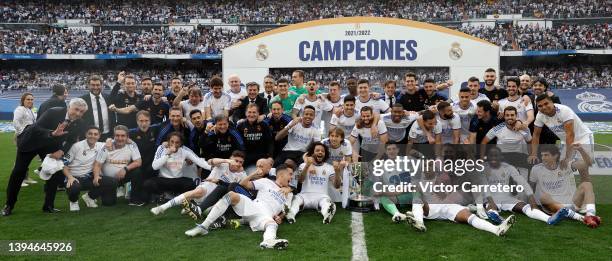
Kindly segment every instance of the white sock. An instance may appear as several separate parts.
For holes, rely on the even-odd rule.
[[[170,200],[160,206],[162,209],[166,210],[172,207],[176,206],[181,205],[181,203],[185,198],[186,197],[182,194],[178,196],[177,196]]]
[[[206,229],[221,216],[225,213],[227,209],[230,205],[231,200],[229,194],[229,193],[225,195],[212,207],[212,209],[202,224]]]
[[[424,219],[423,212],[423,205],[421,204],[413,204],[412,208],[412,212],[414,216],[417,221],[423,222],[423,217]]]
[[[301,196],[296,196],[295,198],[294,196],[289,211],[292,215],[297,215],[298,211],[299,213],[300,208],[304,201],[303,200]]]
[[[265,225],[265,228],[263,236],[263,240],[265,241],[271,239],[276,239],[276,235],[278,227],[279,226],[275,223],[269,223]]]
[[[586,211],[586,215],[588,216],[590,215],[594,215],[592,216],[596,215],[596,213],[595,204],[586,204],[585,207]]]
[[[497,235],[498,227],[480,218],[474,214],[472,214],[468,219],[468,223],[472,226],[478,229],[490,232]]]
[[[530,218],[538,220],[545,222],[547,222],[550,217],[550,216],[538,209],[532,209],[530,205],[527,205],[523,207],[522,212],[527,216]]]
[[[319,204],[320,208],[320,212],[321,214],[326,213],[329,209],[330,205],[331,207],[331,202],[327,199],[323,199]]]
[[[572,219],[579,221],[581,221],[581,223],[584,219],[584,216],[576,212],[575,211],[568,208],[569,214],[568,216]]]

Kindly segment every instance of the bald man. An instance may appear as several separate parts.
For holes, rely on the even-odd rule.
[[[531,78],[528,74],[524,74],[519,77],[520,80],[519,93],[520,96],[526,95],[531,96],[531,94],[530,89],[531,91],[532,82]]]

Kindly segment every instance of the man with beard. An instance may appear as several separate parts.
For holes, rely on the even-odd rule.
[[[351,133],[349,139],[353,147],[353,162],[363,162],[373,160],[383,153],[384,146],[388,141],[388,136],[386,127],[383,121],[379,120],[376,124],[374,121],[374,114],[372,108],[368,106],[364,106],[360,111],[361,115],[359,120],[357,120],[356,124]]]
[[[418,115],[417,113],[412,114],[408,116],[405,115],[402,104],[397,103],[392,106],[391,113],[382,116],[382,120],[385,124],[388,131],[389,143],[402,144],[407,144],[407,131],[411,124],[417,119]]]
[[[173,105],[175,107],[180,107],[183,112],[183,116],[187,118],[190,122],[189,114],[190,116],[190,112],[194,110],[205,111],[206,105],[205,101],[203,101],[202,96],[202,92],[199,87],[192,86],[189,88],[183,88],[179,93],[176,99],[174,100]],[[181,99],[186,95],[188,95],[188,99],[186,101]]]
[[[152,95],[153,83],[152,79],[149,77],[143,77],[141,80],[141,95],[145,96],[146,95]]]
[[[144,99],[137,103],[135,107],[139,110],[144,110],[149,112],[151,117],[151,124],[159,124],[163,122],[168,118],[168,114],[170,109],[170,105],[162,99],[163,93],[163,85],[160,83],[154,83],[151,94],[152,98],[144,101]],[[126,108],[122,109],[117,109],[118,111]]]
[[[496,80],[496,72],[494,68],[489,68],[485,70],[484,77],[485,83],[484,87],[480,89],[480,93],[485,94],[494,105],[497,108],[496,101],[506,98],[508,94],[506,90],[494,85]]]
[[[481,142],[481,147],[480,151],[487,151],[486,146],[490,140],[495,139],[497,140],[497,147],[500,148],[507,162],[518,169],[526,180],[528,177],[527,161],[528,149],[527,144],[531,142],[532,138],[530,131],[527,127],[517,122],[517,109],[512,106],[509,106],[505,108],[503,113],[505,122],[502,123],[489,130]],[[480,156],[484,159],[484,153]]]
[[[460,139],[461,121],[459,117],[454,114],[452,107],[448,102],[442,101],[437,104],[438,115],[436,115],[437,121],[441,127],[441,132],[442,144],[460,144]]]
[[[277,142],[288,136],[288,141],[283,149],[283,153],[278,156],[275,161],[275,166],[285,163],[295,166],[301,164],[303,161],[302,156],[311,142],[320,141],[321,134],[319,130],[313,126],[313,122],[315,115],[315,108],[307,104],[304,108],[303,117],[296,117],[283,129],[274,137]]]
[[[459,116],[461,123],[461,143],[465,144],[469,144],[469,128],[470,122],[473,117],[476,113],[476,104],[472,103],[470,97],[470,88],[464,87],[460,89],[458,96],[459,96],[459,101],[453,103],[452,106],[454,113]]]
[[[167,137],[170,133],[174,132],[178,132],[182,133],[183,144],[193,150],[197,149],[196,148],[195,144],[193,144],[192,136],[192,132],[190,128],[185,125],[187,124],[183,122],[182,112],[180,108],[176,107],[172,107],[169,112],[169,119],[164,123],[162,123],[162,127],[160,128],[160,132],[156,140],[155,145],[157,146],[161,145],[165,141],[167,141]]]
[[[438,86],[436,86],[434,80],[430,78],[429,78],[424,81],[423,90],[422,88],[424,95],[424,104],[426,107],[433,106],[437,105],[439,102],[448,100],[449,99],[445,96],[438,93]]]
[[[271,158],[273,153],[273,139],[271,135],[270,129],[267,123],[258,120],[259,116],[258,107],[256,104],[248,104],[246,111],[246,119],[238,124],[236,130],[241,134],[245,144],[245,148],[246,156],[244,164],[247,170],[254,166],[257,160],[263,158]]]
[[[171,81],[171,85],[167,94],[165,95],[169,104],[173,104],[174,103],[174,99],[178,96],[179,92],[183,89],[183,85],[182,80],[178,77],[174,77]],[[186,100],[188,97],[184,96],[182,100]]]
[[[200,141],[201,136],[208,132],[206,130],[208,123],[209,122],[203,119],[203,114],[200,110],[196,109],[194,110],[193,110],[189,113],[189,117],[191,121],[192,126],[193,125],[191,129],[192,133],[191,135],[194,146],[195,146],[199,147]],[[196,150],[195,153],[199,156],[203,154],[199,151],[201,150]]]
[[[506,89],[508,93],[508,97],[500,100],[499,102],[499,118],[503,118],[504,109],[511,106],[517,110],[517,118],[520,122],[522,126],[519,128],[527,128],[535,119],[533,110],[533,106],[528,96],[519,96],[518,89],[519,79],[512,77],[507,79]],[[527,100],[527,104],[523,103]]]
[[[292,118],[288,115],[283,113],[284,111],[282,102],[278,101],[275,101],[270,104],[271,111],[270,115],[264,119],[264,121],[270,129],[271,136],[274,137],[291,122]],[[273,158],[277,158],[282,151],[287,142],[287,137],[283,138],[284,139],[274,141],[273,154]]]
[[[307,95],[298,99],[294,105],[292,113],[292,117],[295,118],[299,116],[303,116],[303,108],[309,105],[315,108],[315,117],[313,121],[313,126],[318,129],[321,123],[323,113],[328,113],[332,111],[333,107],[330,102],[326,99],[317,95],[316,93],[319,87],[316,81],[312,80],[308,81],[306,89],[307,89]]]
[[[419,90],[417,80],[416,74],[412,73],[405,73],[404,80],[405,88],[401,95],[399,102],[403,105],[404,110],[409,111],[413,111],[417,112],[425,109],[424,102],[425,102],[425,98]]]
[[[498,119],[494,113],[492,106],[490,102],[486,100],[482,100],[477,103],[477,107],[476,114],[471,120],[469,129],[470,133],[469,140],[470,140],[469,144],[480,144],[488,131],[502,122]],[[494,143],[493,139],[490,143]]]
[[[232,152],[238,150],[245,151],[244,142],[241,135],[234,128],[229,126],[229,119],[225,116],[217,116],[212,124],[209,124],[208,130],[208,135],[205,134],[200,137],[200,148],[202,151],[203,158],[229,158]]]
[[[112,100],[110,96],[102,93],[103,85],[102,78],[98,75],[91,75],[88,80],[89,88],[89,93],[79,97],[86,101],[88,109],[83,116],[84,125],[93,125],[99,128],[101,132],[100,140],[105,140],[112,136],[112,130],[116,123],[115,117],[115,113],[111,113],[108,109],[108,106],[112,104]]]
[[[356,97],[358,96],[358,92],[357,88],[358,84],[357,85],[358,80],[357,79],[353,77],[349,77],[346,81],[347,91],[348,89],[348,95],[350,95],[354,97]]]
[[[548,90],[548,84],[544,78],[539,78],[534,81],[533,86],[533,90],[534,94],[530,96],[533,105],[535,102],[535,97],[545,94],[548,95],[555,104],[560,104],[561,102],[558,96]],[[553,133],[547,126],[543,126],[542,131],[540,137],[540,144],[555,144],[559,139],[556,134]],[[539,111],[537,106],[534,106],[534,117],[537,117],[538,111]],[[534,129],[533,121],[532,124],[529,126],[532,133],[533,133]]]
[[[143,100],[143,96],[137,93],[136,92],[136,78],[132,75],[125,75],[125,71],[118,74],[118,80],[111,92],[111,98],[114,102],[108,107],[109,111],[117,113],[117,124],[126,126],[129,128],[136,128],[136,104]],[[124,87],[123,92],[120,92],[121,87]]]
[[[224,116],[228,117],[231,104],[231,97],[223,91],[223,82],[220,77],[214,76],[209,80],[210,88],[210,92],[204,96],[205,108],[205,119],[209,121],[218,116]]]
[[[346,162],[342,161],[335,167],[326,162],[329,156],[329,151],[327,147],[320,142],[315,142],[310,145],[306,154],[306,161],[299,166],[297,181],[302,184],[301,192],[294,197],[286,217],[289,223],[295,223],[295,217],[301,209],[314,209],[319,211],[323,215],[323,224],[329,224],[336,212],[336,206],[331,200],[328,191],[329,183],[332,182],[335,188],[339,188],[342,181],[342,172],[346,166]]]

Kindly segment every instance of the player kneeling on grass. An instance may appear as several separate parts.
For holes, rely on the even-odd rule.
[[[330,223],[336,211],[336,206],[331,200],[328,192],[329,182],[333,182],[335,188],[340,188],[342,173],[346,165],[346,161],[342,161],[335,167],[326,162],[329,156],[329,150],[322,142],[315,142],[310,145],[306,154],[306,161],[302,163],[298,169],[298,182],[303,183],[301,192],[294,197],[286,217],[289,223],[295,223],[295,215],[299,212],[302,207],[306,209],[318,209],[323,216],[323,223]]]
[[[468,208],[458,204],[449,203],[445,201],[446,197],[449,193],[434,192],[430,190],[425,191],[421,188],[426,187],[430,188],[434,185],[444,184],[442,180],[449,180],[448,174],[444,173],[437,175],[435,172],[426,170],[422,176],[417,178],[417,191],[414,196],[412,208],[412,212],[406,212],[407,222],[416,229],[422,232],[427,231],[422,219],[443,220],[447,220],[459,223],[466,223],[478,229],[490,232],[498,236],[505,235],[515,221],[515,216],[511,215],[499,225],[494,225],[483,219],[479,218],[476,214],[472,214]],[[434,169],[432,165],[427,169],[431,170]]]
[[[200,235],[206,235],[211,225],[221,216],[225,213],[228,207],[232,206],[233,210],[247,222],[253,231],[264,231],[263,240],[260,244],[260,247],[264,248],[285,249],[288,245],[288,241],[284,239],[276,239],[276,233],[279,225],[282,221],[284,215],[283,210],[287,197],[291,190],[288,184],[292,178],[293,170],[284,164],[281,164],[276,167],[276,180],[272,181],[271,179],[258,177],[259,172],[255,172],[240,182],[240,185],[250,190],[258,190],[257,198],[253,200],[244,195],[234,192],[229,192],[213,206],[211,211],[208,215],[204,222],[185,232],[186,235],[192,237]]]
[[[392,215],[392,221],[396,223],[406,220],[406,215],[399,211],[396,204],[412,204],[412,193],[406,192],[375,192],[374,195],[379,198],[380,202],[385,210]],[[402,172],[396,170],[392,171],[385,171],[379,179],[383,185],[399,185],[403,183],[410,183],[411,179],[410,172]],[[399,154],[399,145],[394,143],[390,144],[386,144],[385,153],[383,160],[394,160],[400,157]],[[416,157],[409,156],[409,160],[414,160]]]
[[[181,194],[170,200],[164,204],[151,209],[151,213],[158,215],[172,207],[181,205],[184,208],[189,208],[191,200],[195,200],[196,206],[205,200],[216,187],[218,184],[226,186],[234,182],[239,182],[247,176],[243,168],[243,163],[246,155],[240,151],[234,151],[229,159],[220,159],[216,158],[208,160],[208,164],[212,166],[213,168],[209,176],[194,189]],[[198,216],[202,213],[191,211],[187,211],[193,219],[198,219]]]
[[[542,163],[535,165],[532,169],[530,177],[530,183],[535,184],[536,194],[536,198],[544,208],[550,211],[563,213],[562,217],[567,217],[582,222],[591,228],[595,228],[599,226],[601,221],[600,217],[596,216],[595,203],[595,197],[592,184],[588,172],[589,164],[586,163],[591,161],[589,154],[581,144],[573,144],[569,149],[578,151],[583,159],[576,159],[564,168],[559,160],[560,154],[559,148],[554,145],[541,146],[540,149],[542,159]],[[576,170],[581,174],[581,184],[576,188],[574,174]],[[585,216],[575,213],[580,210],[584,210],[586,212]]]
[[[567,209],[563,208],[559,209],[556,214],[551,217],[537,208],[537,204],[531,188],[524,177],[520,174],[516,168],[511,165],[501,161],[503,157],[501,150],[497,147],[492,147],[488,150],[487,157],[487,161],[484,174],[489,185],[501,185],[506,186],[510,185],[510,178],[518,185],[522,186],[529,199],[529,204],[520,200],[510,192],[492,192],[487,198],[487,215],[490,221],[495,224],[501,224],[502,220],[498,213],[499,210],[506,211],[510,211],[518,213],[522,213],[531,218],[545,222],[552,225],[557,223],[563,217],[568,214]]]

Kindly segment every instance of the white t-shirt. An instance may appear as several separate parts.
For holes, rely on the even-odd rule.
[[[504,162],[503,161],[498,169],[493,168],[489,165],[485,163],[485,176],[489,185],[495,185],[500,184],[505,186],[510,185],[510,178],[518,185],[523,186],[527,195],[532,195],[533,193],[531,188],[527,181],[524,177],[520,175],[517,169],[509,164]],[[493,197],[494,201],[498,204],[509,203],[511,202],[503,202],[513,198],[512,192],[490,192],[489,194]]]
[[[389,141],[394,142],[399,142],[403,140],[406,136],[408,126],[418,118],[417,114],[413,114],[409,116],[403,116],[399,123],[393,122],[391,113],[382,115],[382,119],[388,131],[389,135]]]
[[[422,129],[421,129],[417,123],[413,124],[409,132],[409,138],[413,140],[413,143],[421,144],[425,144],[429,142],[426,135]],[[435,126],[433,130],[433,135],[441,134],[442,130],[440,122],[438,121]]]
[[[283,210],[285,203],[287,199],[279,186],[273,181],[267,178],[260,178],[252,182],[254,189],[258,191],[255,201],[263,203],[263,205],[267,207],[270,213],[278,214]]]
[[[303,117],[303,108],[309,105],[315,107],[315,117],[313,121],[314,128],[318,128],[321,126],[322,116],[324,112],[328,112],[333,110],[333,106],[329,101],[318,98],[313,101],[310,100],[306,97],[304,97],[304,102],[300,103],[296,101],[293,108],[299,111],[298,115]]]
[[[211,166],[207,163],[205,159],[199,157],[192,151],[188,148],[184,146],[180,147],[176,152],[169,155],[167,155],[167,149],[163,145],[159,145],[157,149],[155,155],[154,160],[151,167],[155,170],[159,170],[159,176],[166,178],[178,178],[186,176],[183,170],[183,168],[187,166],[186,159],[190,160],[197,165],[205,169],[210,170]]]
[[[485,100],[490,101],[490,100],[485,94],[479,93],[477,97],[476,98],[471,100],[471,104],[472,103],[475,105],[473,106],[477,106],[477,103],[482,100]]]
[[[579,142],[582,141],[586,142],[590,142],[590,136],[592,133],[581,120],[572,109],[567,106],[559,104],[554,104],[556,111],[554,115],[550,117],[541,112],[537,114],[534,124],[537,127],[542,127],[545,125],[558,136],[562,144],[564,144],[566,139],[566,135],[564,127],[564,123],[570,120],[573,120],[574,138],[575,142]]]
[[[329,138],[327,138],[322,140],[322,143],[328,147],[330,153],[329,158],[327,162],[331,164],[334,161],[340,161],[346,157],[347,156],[352,156],[352,147],[350,141],[346,139],[343,140],[339,148],[332,148]]]
[[[336,127],[340,127],[344,130],[345,136],[349,135],[353,129],[356,121],[359,116],[358,112],[356,110],[353,115],[349,117],[344,114],[344,113],[339,117],[335,114],[333,114],[331,119],[330,124]]]
[[[203,115],[205,112],[206,104],[204,100],[196,105],[195,106],[190,103],[189,100],[184,100],[180,102],[180,105],[183,111],[184,117],[185,117],[189,120],[187,121],[191,121],[191,117],[189,116],[191,111],[197,109],[201,111]]]
[[[528,153],[527,146],[527,142],[531,141],[532,137],[529,129],[525,130],[515,131],[507,127],[505,122],[494,127],[487,132],[486,137],[490,140],[497,137],[497,144],[502,152],[509,152]]]
[[[523,100],[523,99],[520,95],[518,99],[514,101],[510,101],[509,98],[505,98],[498,101],[499,105],[499,112],[503,113],[505,108],[509,106],[514,106],[517,110],[517,118],[522,121],[525,122],[527,119],[527,112],[529,111],[533,111],[534,109],[530,99],[529,100],[528,98],[529,102],[525,107]]]
[[[231,102],[236,102],[234,101],[239,100],[242,98],[247,96],[247,93],[245,89],[243,88],[241,88],[240,92],[237,93],[233,93],[229,88],[226,92],[226,94],[230,96],[231,100]]]
[[[453,117],[450,119],[442,119],[438,113],[436,116],[437,122],[440,126],[442,132],[441,133],[442,143],[445,144],[449,144],[453,143],[453,130],[457,130],[462,128],[461,123],[461,121],[459,117],[453,113]]]
[[[469,137],[470,132],[469,129],[470,124],[471,120],[476,113],[477,108],[475,104],[470,102],[468,108],[466,109],[461,108],[461,107],[458,102],[456,102],[452,104],[453,112],[457,115],[459,116],[461,124],[461,139],[463,140]]]
[[[217,98],[216,99],[213,95],[211,91],[204,96],[204,106],[208,108],[209,106],[211,109],[213,118],[219,115],[223,115],[224,111],[228,111],[230,110],[231,102],[231,98],[228,94],[224,93],[222,93],[221,97]]]
[[[230,171],[229,166],[229,164],[225,163],[223,163],[213,168],[208,178],[213,179],[218,179],[223,181],[227,183],[235,183],[240,182],[243,178],[247,177],[246,173],[243,169],[243,171],[235,172]]]
[[[319,130],[312,125],[306,129],[300,122],[294,126],[288,131],[288,141],[283,150],[286,151],[303,151],[305,152],[309,144],[314,141],[320,141],[320,135]]]
[[[571,204],[573,196],[576,190],[576,186],[572,168],[569,165],[565,170],[560,168],[560,163],[554,171],[549,169],[542,163],[533,166],[529,179],[531,183],[536,183],[536,198],[540,198],[544,192],[550,195],[554,200],[564,204]]]
[[[332,178],[336,175],[332,165],[328,163],[324,163],[318,166],[314,164],[313,165],[316,174],[307,173],[305,178],[303,182],[302,188],[300,193],[314,193],[326,195],[330,195],[328,193],[329,182],[333,182]],[[298,169],[298,173],[301,173],[304,169],[307,163],[302,163]]]
[[[367,106],[371,107],[373,112],[381,114],[385,113],[389,110],[389,106],[386,102],[381,99],[377,99],[369,98],[366,102],[362,102],[359,97],[356,97],[355,109],[360,115],[361,109],[366,106]]]
[[[92,173],[93,169],[93,165],[99,151],[106,145],[102,142],[96,142],[93,148],[90,148],[86,140],[82,140],[72,145],[68,153],[64,155],[66,160],[65,165],[69,168],[71,176],[77,177],[81,177]]]
[[[115,177],[118,172],[125,167],[130,163],[141,158],[137,145],[134,143],[124,145],[121,149],[113,148],[113,151],[108,151],[104,146],[97,155],[96,160],[98,163],[102,164],[102,176],[109,177]]]
[[[371,132],[371,128],[369,127],[357,128],[357,126],[354,127],[350,135],[359,140],[359,137],[361,137],[361,145],[360,145],[362,149],[371,152],[377,152],[378,148],[381,143],[380,138],[379,140],[380,135],[387,133],[387,129],[383,121],[379,120],[377,124],[378,133],[378,137],[372,137]]]

